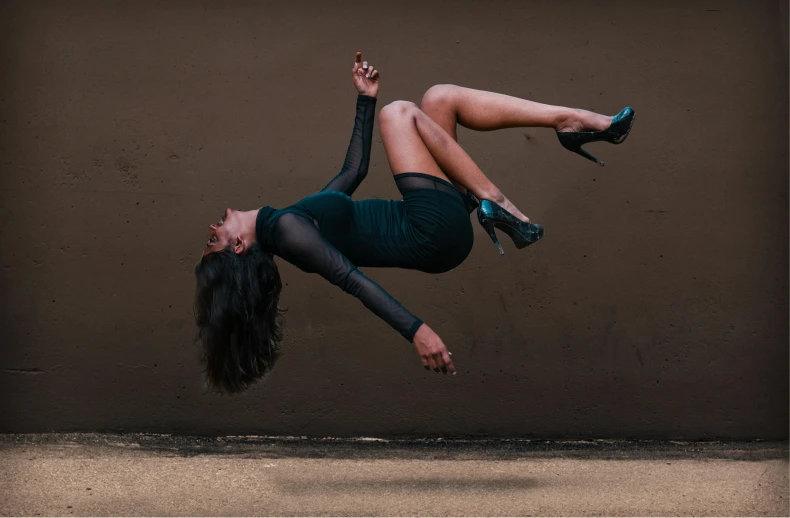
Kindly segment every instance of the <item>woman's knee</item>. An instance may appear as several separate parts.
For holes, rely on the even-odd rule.
[[[413,117],[415,112],[419,109],[414,103],[402,100],[398,100],[390,103],[383,107],[379,115],[380,123],[385,124],[408,117]]]
[[[421,106],[423,110],[427,112],[436,109],[452,109],[459,87],[451,84],[439,84],[433,86],[427,90],[422,99]]]

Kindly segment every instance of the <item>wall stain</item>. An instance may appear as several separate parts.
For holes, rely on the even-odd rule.
[[[26,374],[34,375],[37,374],[41,374],[45,372],[42,369],[36,368],[10,369],[6,368],[5,371],[8,372]]]

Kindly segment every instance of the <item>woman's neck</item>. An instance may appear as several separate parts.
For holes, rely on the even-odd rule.
[[[244,241],[250,244],[257,242],[256,234],[256,224],[258,212],[258,209],[254,210],[239,212],[242,219],[242,228],[241,237]]]

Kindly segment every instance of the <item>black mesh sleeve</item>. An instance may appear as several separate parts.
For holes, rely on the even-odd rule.
[[[385,321],[409,341],[413,341],[414,334],[423,322],[407,310],[376,283],[361,272],[339,251],[333,246],[307,218],[294,213],[285,213],[276,220],[274,231],[276,254],[305,272],[319,274],[348,293],[356,297],[369,309]]]
[[[356,108],[356,113],[352,135],[342,169],[321,191],[333,190],[339,191],[351,196],[356,189],[361,183],[367,174],[368,170],[375,113],[376,98],[358,94]]]

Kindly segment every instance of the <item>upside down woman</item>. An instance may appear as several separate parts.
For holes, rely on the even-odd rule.
[[[478,219],[503,255],[494,229],[504,231],[519,249],[534,243],[543,236],[543,227],[533,223],[488,179],[456,141],[456,124],[481,132],[512,127],[554,127],[562,146],[602,165],[580,145],[601,140],[617,144],[626,139],[634,119],[634,111],[627,107],[614,117],[583,110],[543,104],[501,94],[449,85],[435,85],[425,93],[420,107],[405,101],[395,101],[380,111],[380,130],[388,161],[403,200],[351,199],[368,172],[379,72],[357,52],[351,76],[358,92],[353,132],[342,169],[322,190],[280,210],[269,206],[243,212],[227,208],[219,222],[209,225],[209,238],[200,261],[196,266],[195,315],[208,384],[218,392],[242,392],[271,369],[278,355],[282,332],[282,311],[278,306],[281,282],[274,255],[307,272],[318,274],[356,298],[415,346],[425,369],[456,374],[449,352],[437,334],[356,267],[398,267],[430,273],[444,273],[463,263],[473,247],[473,230],[469,215],[476,209]]]

